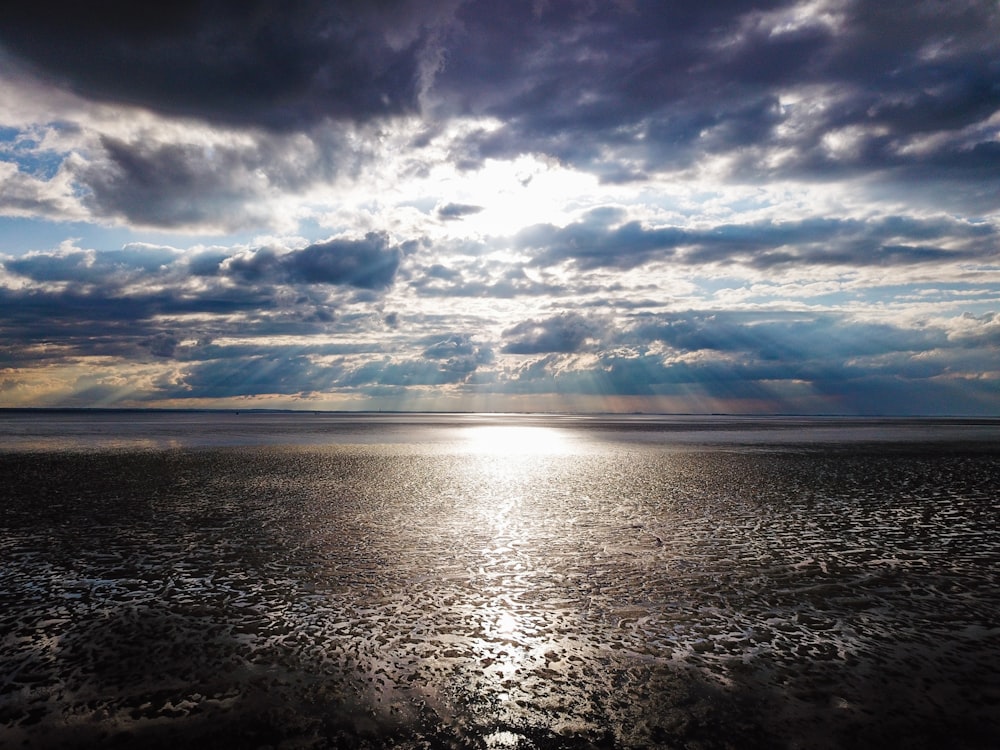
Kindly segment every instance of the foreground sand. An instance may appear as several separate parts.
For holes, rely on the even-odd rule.
[[[918,747],[988,748],[1000,737],[1000,538],[997,497],[1000,458],[987,449],[934,455],[918,446],[876,455],[859,446],[843,452],[637,451],[606,456],[456,457],[361,446],[332,449],[264,449],[120,451],[0,455],[3,563],[0,573],[0,733],[3,747],[579,747]]]

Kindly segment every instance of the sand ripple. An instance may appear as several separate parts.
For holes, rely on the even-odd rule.
[[[1000,734],[996,717],[1000,699],[1000,503],[1000,457],[985,451],[934,456],[913,446],[896,451],[658,450],[653,445],[584,455],[432,455],[372,446],[0,456],[4,521],[0,529],[0,727],[11,746],[83,746],[102,741],[157,747],[193,739],[217,746],[589,747],[694,747],[989,746]]]

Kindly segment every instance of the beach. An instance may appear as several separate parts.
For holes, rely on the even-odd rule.
[[[485,416],[159,415],[70,415],[23,421],[6,415],[0,473],[2,567],[0,571],[0,736],[4,747],[168,747],[179,743],[219,747],[704,747],[993,747],[1000,734],[1000,501],[1000,429],[996,422],[780,420]]]

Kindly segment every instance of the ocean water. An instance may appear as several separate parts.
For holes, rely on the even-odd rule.
[[[1000,421],[475,415],[0,412],[0,747],[126,747],[683,748],[998,747],[1000,735]]]

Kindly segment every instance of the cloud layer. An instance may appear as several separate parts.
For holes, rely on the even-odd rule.
[[[565,408],[690,411],[1000,413],[1000,7],[984,0],[948,3],[827,0],[716,3],[446,0],[189,2],[146,5],[104,0],[86,5],[40,2],[0,9],[0,384],[0,405],[272,404],[338,408]]]

